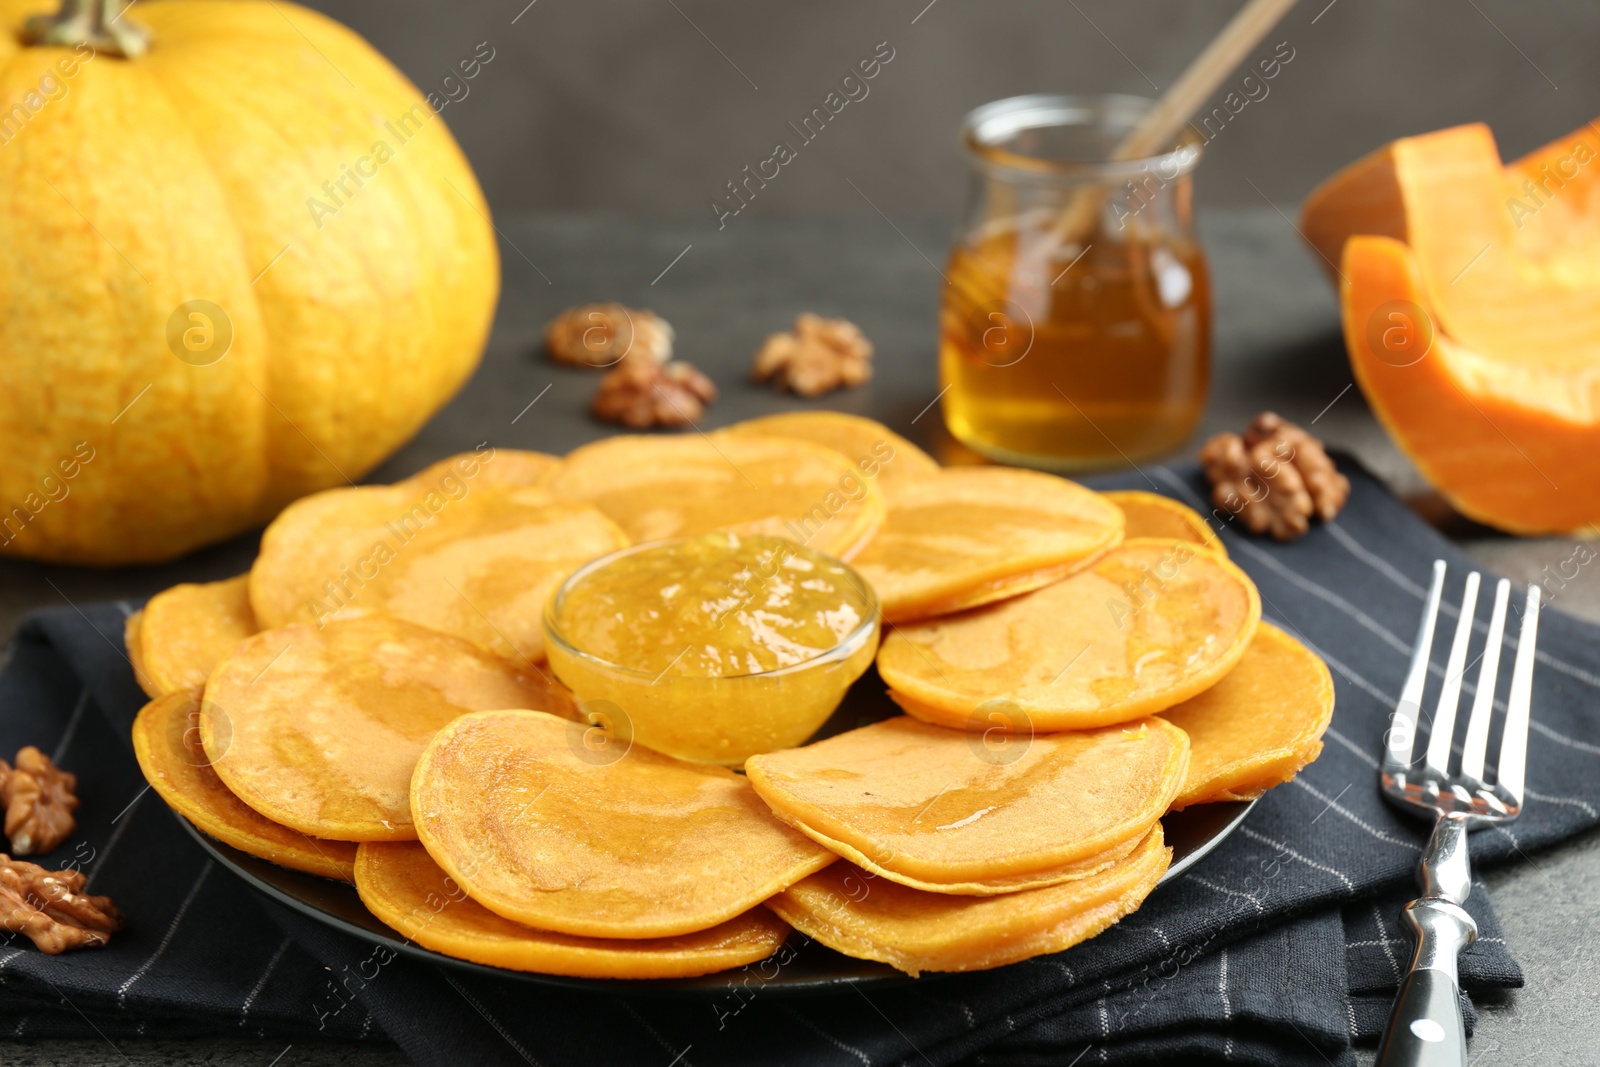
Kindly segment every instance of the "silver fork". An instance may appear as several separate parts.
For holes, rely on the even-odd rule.
[[[1486,781],[1485,759],[1511,583],[1503,578],[1498,582],[1458,773],[1449,773],[1455,722],[1480,583],[1479,572],[1469,573],[1425,754],[1419,767],[1412,755],[1447,564],[1437,559],[1402,694],[1392,715],[1379,774],[1381,795],[1393,805],[1434,818],[1434,828],[1421,860],[1418,878],[1423,894],[1403,912],[1417,939],[1417,948],[1397,997],[1376,1061],[1377,1067],[1466,1067],[1466,1051],[1457,972],[1458,952],[1476,938],[1476,924],[1463,907],[1471,886],[1467,832],[1516,819],[1522,806],[1540,586],[1529,585],[1493,786]]]

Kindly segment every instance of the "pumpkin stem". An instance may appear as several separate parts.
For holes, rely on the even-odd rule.
[[[123,17],[131,4],[123,0],[61,0],[61,6],[55,14],[29,17],[20,34],[25,44],[72,47],[86,44],[99,53],[128,58],[140,56],[148,49],[151,37],[147,28]]]

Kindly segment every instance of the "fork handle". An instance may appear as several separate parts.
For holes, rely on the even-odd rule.
[[[1464,1023],[1460,1007],[1457,962],[1459,951],[1476,938],[1476,922],[1460,906],[1440,898],[1422,898],[1407,905],[1404,914],[1417,937],[1417,948],[1397,997],[1376,1061],[1376,1067],[1465,1067],[1467,1062]]]

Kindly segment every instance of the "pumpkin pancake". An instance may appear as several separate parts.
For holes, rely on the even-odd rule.
[[[124,625],[124,648],[137,682],[146,695],[153,698],[162,695],[160,689],[148,676],[143,666],[141,642],[142,620],[143,613],[142,609],[128,616]]]
[[[1055,583],[1087,567],[1104,553],[1098,553],[1088,557],[1052,567],[1043,568],[986,582],[962,593],[943,600],[926,603],[916,609],[917,619],[927,619],[952,614],[1004,600]]]
[[[592,506],[556,500],[544,490],[455,482],[455,493],[407,482],[394,485],[329,490],[289,505],[267,529],[250,576],[250,599],[261,626],[275,628],[294,622],[318,623],[352,610],[387,614],[468,639],[486,650],[520,662],[536,662],[545,656],[541,616],[544,602],[567,574],[592,558],[629,544],[623,532]]]
[[[943,725],[964,728],[981,706],[1002,699],[1025,716],[1032,729],[1043,731],[1081,729],[1127,721],[1167,709],[1214,685],[1243,656],[1260,616],[1260,597],[1252,581],[1230,561],[1184,540],[1136,539],[1123,543],[1077,574],[1033,592],[958,615],[894,627],[881,646],[877,664],[894,700],[910,714]]]
[[[887,523],[853,563],[879,596],[885,618],[892,622],[926,617],[958,597],[968,607],[973,594],[987,585],[994,599],[1014,595],[1007,583],[1045,568],[1056,568],[1082,561],[1114,544],[1122,535],[1122,515],[1115,505],[1076,483],[1044,473],[997,467],[967,467],[942,470],[926,477],[884,486],[889,505]]]
[[[487,711],[459,718],[438,733],[418,761],[410,796],[418,834],[434,860],[479,903],[514,922],[580,936],[634,939],[678,936],[722,924],[834,860],[833,854],[776,819],[744,778],[722,768],[684,762],[614,738],[600,750],[588,744],[588,729],[535,711]]]
[[[153,596],[139,615],[137,670],[142,686],[147,683],[159,695],[202,686],[213,669],[241,641],[259,631],[248,598],[248,575],[241,575],[230,579],[200,584],[179,584]]]
[[[345,881],[354,880],[355,846],[348,842],[317,839],[269,820],[239,800],[219,778],[199,742],[200,688],[160,695],[143,708],[134,722],[132,737],[136,758],[147,781],[169,806],[211,837],[255,856],[286,867]]]
[[[1318,756],[1334,707],[1334,690],[1330,672],[1321,658],[1283,631],[1263,622],[1237,666],[1213,687],[1162,713],[1162,717],[1185,731],[1191,739],[1191,754],[1186,777],[1172,805],[1174,809],[1211,801],[1253,799],[1267,789],[1287,781]]]
[[[244,641],[208,680],[199,726],[201,742],[223,782],[248,805],[274,821],[318,837],[351,841],[416,839],[408,799],[410,779],[418,755],[436,731],[463,713],[486,708],[532,707],[570,714],[571,695],[563,688],[455,637],[381,615],[334,620],[321,629],[303,623],[264,632]]]
[[[875,479],[862,477],[853,459],[824,446],[794,439],[722,433],[679,437],[617,435],[572,451],[543,485],[562,498],[593,503],[638,542],[688,536],[722,530],[783,536],[841,559],[850,560],[882,525],[885,506]]]
[[[1120,490],[1101,493],[1123,511],[1125,519],[1125,536],[1130,539],[1151,537],[1186,540],[1202,545],[1225,556],[1227,552],[1221,540],[1200,513],[1176,500],[1156,493],[1138,490]]]
[[[1145,836],[1169,805],[1183,781],[1189,740],[1160,718],[1099,729],[1018,738],[1014,748],[989,749],[982,731],[960,732],[901,717],[872,724],[804,747],[750,757],[745,766],[750,783],[780,818],[828,838],[848,860],[862,859],[897,882],[902,875],[926,883],[998,882],[1028,875],[1061,878],[1058,871]]]
[[[1096,875],[1046,888],[990,897],[966,897],[926,893],[877,878],[843,862],[810,877],[768,900],[767,906],[799,931],[849,956],[885,962],[914,976],[924,971],[965,971],[986,969],[1065,949],[1099,933],[1139,907],[1167,870],[1171,855],[1158,823],[1129,856]]]
[[[833,449],[855,462],[864,477],[877,479],[882,486],[938,473],[940,467],[936,460],[914,444],[875,420],[836,411],[803,410],[758,417],[729,426],[722,432],[800,439]]]
[[[433,860],[420,844],[412,842],[361,844],[354,876],[361,899],[372,913],[415,944],[458,958],[514,970],[580,977],[634,979],[684,977],[706,974],[766,959],[784,943],[790,928],[766,909],[758,907],[707,930],[670,938],[631,940],[586,938],[533,929],[503,918],[473,901]]]
[[[1076,862],[1042,871],[985,879],[954,882],[929,882],[885,868],[871,861],[859,850],[825,835],[799,822],[793,822],[796,828],[838,855],[871,874],[881,876],[908,887],[934,893],[977,896],[996,895],[1046,887],[1098,873],[1128,855],[1142,839],[1142,835],[1133,837],[1113,847]]]
[[[440,460],[404,479],[402,484],[418,485],[426,489],[436,489],[446,494],[460,491],[455,486],[462,484],[473,486],[532,487],[548,476],[561,461],[559,457],[540,452],[510,449],[486,448],[480,451],[460,453]]]

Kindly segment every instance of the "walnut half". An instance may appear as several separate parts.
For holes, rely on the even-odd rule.
[[[597,418],[638,429],[692,425],[702,416],[705,406],[716,400],[717,390],[709,378],[692,365],[682,361],[660,364],[637,362],[629,358],[602,379],[592,401],[592,411]]]
[[[1200,458],[1213,489],[1213,503],[1238,516],[1245,527],[1255,534],[1269,533],[1277,540],[1290,540],[1306,533],[1313,516],[1327,522],[1336,516],[1348,498],[1350,486],[1316,438],[1303,429],[1271,412],[1263,412],[1254,419],[1243,435],[1224,433],[1213,436],[1202,448]]]
[[[0,854],[0,929],[23,933],[43,952],[53,955],[79,947],[98,947],[108,943],[110,934],[122,928],[123,915],[108,897],[84,895],[85,875],[80,871],[68,869],[53,872],[37,865]]]
[[[546,349],[552,359],[563,364],[601,368],[613,367],[625,359],[659,364],[670,360],[673,348],[674,332],[666,321],[648,310],[631,309],[615,302],[580,306],[566,310],[548,323],[545,333]]]
[[[0,804],[4,809],[4,830],[15,855],[41,854],[51,852],[65,840],[75,827],[73,812],[80,804],[75,795],[76,775],[59,770],[37,747],[26,746],[17,753],[15,768],[0,760]]]
[[[770,335],[755,357],[753,375],[757,381],[775,380],[778,386],[805,397],[814,397],[841,387],[854,387],[871,379],[873,347],[857,326],[844,319],[825,319],[808,312],[797,317],[793,333]]]

